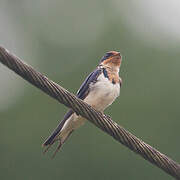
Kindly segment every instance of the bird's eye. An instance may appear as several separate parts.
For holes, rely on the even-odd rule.
[[[113,55],[113,54],[109,52],[110,53],[106,53],[106,58],[108,58]]]
[[[103,56],[100,62],[102,63],[103,61],[107,59],[113,55],[113,53],[109,52],[108,52],[104,55],[106,56]]]

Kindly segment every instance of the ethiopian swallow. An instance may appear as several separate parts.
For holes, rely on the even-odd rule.
[[[110,51],[105,54],[100,61],[100,62],[96,69],[92,72],[88,76],[80,87],[80,88],[77,93],[77,97],[81,99],[85,102],[90,105],[97,110],[103,112],[108,106],[112,104],[115,99],[120,95],[120,88],[122,83],[122,79],[119,77],[119,73],[121,62],[121,56],[119,52],[114,51]],[[59,144],[53,156],[55,156],[55,155],[62,145],[66,141],[73,131],[83,125],[86,119],[80,116],[79,116],[70,109],[65,115],[63,119],[52,133],[43,144],[43,146],[47,146],[46,150],[43,152],[46,152],[49,148],[52,145],[57,141],[59,141]]]

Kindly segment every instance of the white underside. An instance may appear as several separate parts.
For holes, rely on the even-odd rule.
[[[99,111],[104,111],[105,107],[106,108],[113,103],[114,100],[119,96],[120,92],[120,87],[119,83],[116,84],[112,84],[107,78],[106,79],[102,73],[98,78],[96,83],[94,84],[90,84],[90,92],[88,96],[86,97],[84,101],[92,106]]]
[[[108,106],[112,104],[115,99],[119,96],[120,92],[120,87],[119,83],[115,84],[112,84],[107,78],[106,79],[102,73],[98,78],[96,83],[94,84],[90,84],[90,92],[86,98],[83,100],[87,103],[99,111],[104,111]],[[70,131],[76,129],[85,123],[85,119],[80,116],[78,116],[74,113],[66,122],[63,127],[60,134],[61,138],[63,136]]]

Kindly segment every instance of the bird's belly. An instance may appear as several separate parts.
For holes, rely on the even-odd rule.
[[[108,80],[106,80],[107,78],[103,81],[98,82],[95,84],[90,88],[90,92],[87,97],[86,97],[84,101],[92,106],[96,109],[100,111],[102,111],[108,106],[112,104],[114,100],[118,97],[120,92],[120,88],[119,84],[113,84]]]

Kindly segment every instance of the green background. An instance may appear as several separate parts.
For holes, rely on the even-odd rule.
[[[75,94],[85,78],[97,65],[101,57],[109,50],[117,50],[121,52],[123,59],[120,74],[123,80],[120,97],[104,112],[112,117],[112,119],[132,133],[178,162],[180,162],[180,143],[179,138],[180,116],[179,112],[180,98],[180,69],[180,59],[179,42],[162,35],[163,41],[148,38],[148,29],[145,36],[130,27],[124,17],[127,13],[131,14],[129,7],[132,6],[131,1],[121,1],[120,8],[107,1],[84,1],[80,0],[74,1],[50,1],[0,0],[1,7],[4,11],[4,16],[14,22],[3,26],[4,32],[1,32],[0,43],[54,81]],[[1,81],[5,81],[6,76],[20,84],[20,95],[15,101],[9,96],[14,94],[14,86],[10,85],[6,92],[0,90],[1,98],[5,96],[13,101],[7,105],[5,101],[0,104],[0,179],[5,180],[11,179],[24,180],[40,179],[47,180],[96,179],[100,180],[117,179],[127,180],[132,179],[157,179],[168,180],[173,178],[137,155],[88,122],[74,133],[54,159],[50,159],[55,146],[44,156],[41,145],[63,116],[68,109],[12,73],[5,75],[4,66],[0,64]],[[10,32],[14,32],[13,38],[9,38],[9,27],[13,27]],[[1,18],[2,24],[6,19]],[[118,14],[122,11],[126,13]]]

